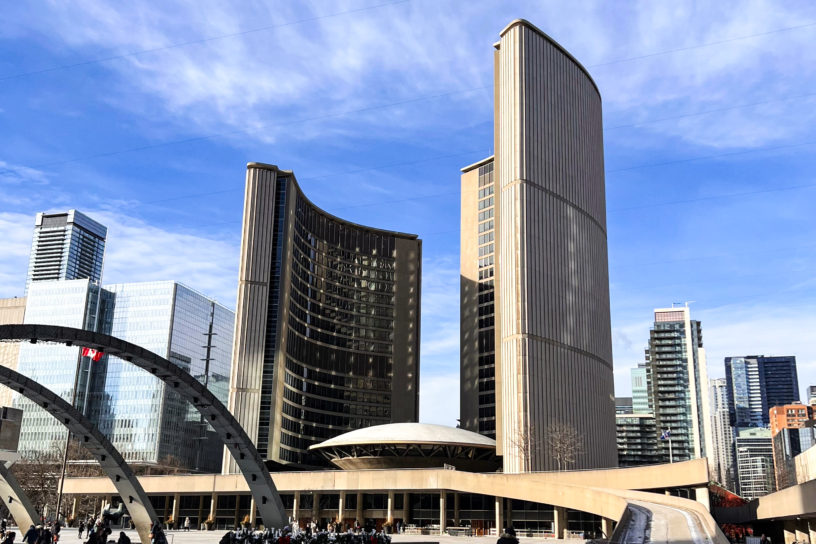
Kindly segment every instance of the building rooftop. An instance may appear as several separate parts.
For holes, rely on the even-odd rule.
[[[411,423],[396,423],[373,426],[356,430],[343,434],[310,447],[310,449],[365,444],[436,444],[470,446],[495,448],[496,444],[495,440],[467,430],[435,424]]]

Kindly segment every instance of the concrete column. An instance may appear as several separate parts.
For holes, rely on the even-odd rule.
[[[358,492],[357,495],[356,518],[359,523],[361,527],[364,526],[365,522],[363,515],[363,494]]]
[[[319,502],[320,504],[320,494],[315,492],[313,495],[313,501],[311,518],[316,524],[319,519],[320,507]]]
[[[806,520],[797,520],[795,524],[795,537],[797,541],[801,543],[805,543],[809,541],[809,537],[808,524]]]
[[[203,512],[204,506],[203,508],[204,500],[204,495],[200,495],[199,498],[199,505],[197,519],[198,521],[196,529],[201,529],[201,526],[204,520],[203,516]]]
[[[444,534],[446,530],[446,494],[444,490],[440,492],[440,535]]]
[[[711,511],[710,505],[710,501],[708,487],[704,486],[695,488],[695,497],[696,501],[700,503],[705,507],[707,511]]]
[[[811,520],[807,520],[807,526],[809,534],[809,542],[812,544],[816,544],[816,518]]]
[[[174,527],[179,527],[179,521],[178,516],[179,518],[180,500],[180,494],[176,493],[173,498],[172,507],[172,511],[171,515],[174,522]]]
[[[556,538],[561,539],[566,538],[567,525],[567,513],[566,508],[556,506],[554,513],[554,530]]]
[[[505,508],[504,521],[505,527],[512,527],[513,525],[512,499],[507,498],[504,502]]]
[[[796,522],[795,520],[785,520],[783,523],[783,528],[784,544],[792,544],[796,538],[796,532],[795,528]]]
[[[394,501],[394,492],[389,490],[387,498],[387,522],[393,524],[394,518],[394,513],[393,509]]]
[[[458,493],[454,493],[454,522],[457,527],[460,526],[459,505],[460,502]]]
[[[78,497],[74,496],[72,503],[71,513],[71,517],[75,520],[77,519],[77,515],[78,505],[79,500]]]
[[[251,527],[255,528],[257,516],[256,515],[256,503],[254,497],[251,498],[250,507],[249,520]]]
[[[404,509],[403,520],[403,524],[409,524],[411,519],[410,500],[410,493],[403,493],[403,505]]]
[[[671,494],[670,490],[665,490],[664,493],[667,496],[671,496]]]
[[[112,496],[110,495],[106,495],[103,500],[101,506],[99,510],[99,516],[101,519],[104,510],[106,506],[110,506],[112,503]]]
[[[239,526],[242,520],[242,516],[240,516],[240,496],[237,496],[236,499],[234,513],[234,521],[233,526]]]
[[[601,530],[603,534],[603,538],[608,540],[612,534],[613,528],[613,520],[606,518],[601,518]]]
[[[344,517],[344,513],[346,493],[342,490],[339,495],[338,516],[337,522],[339,526],[339,530],[342,530],[342,525]]]
[[[208,517],[214,521],[215,521],[216,517],[217,501],[218,497],[216,493],[212,493],[211,498],[210,508],[209,515]]]
[[[497,533],[497,536],[501,534],[504,525],[503,508],[503,498],[496,496],[495,499],[495,525]]]
[[[296,491],[294,494],[293,506],[292,511],[292,520],[298,520],[299,511],[300,497],[300,492]]]

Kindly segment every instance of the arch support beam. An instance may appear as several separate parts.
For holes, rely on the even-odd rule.
[[[236,462],[249,487],[265,526],[282,528],[288,520],[283,504],[268,470],[253,443],[242,427],[223,404],[200,382],[184,370],[156,354],[139,346],[109,335],[75,328],[48,325],[24,324],[20,325],[0,325],[0,341],[41,341],[93,348],[131,363],[151,373],[192,404],[207,420],[222,440]]]
[[[106,475],[111,479],[134,522],[142,544],[150,544],[149,534],[152,522],[157,519],[154,509],[138,480],[122,457],[105,436],[100,433],[89,419],[84,416],[69,403],[41,384],[15,371],[0,365],[0,383],[16,391],[39,406],[65,425],[72,434],[79,437],[86,449],[93,455]]]
[[[10,465],[7,466],[5,462],[0,462],[0,498],[5,504],[13,518],[22,531],[26,530],[30,525],[36,525],[35,520],[39,519],[37,512],[27,495],[9,469]]]

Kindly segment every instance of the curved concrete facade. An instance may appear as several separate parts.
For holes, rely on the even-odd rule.
[[[247,166],[244,216],[229,407],[257,445],[262,456],[273,463],[300,465],[326,465],[325,459],[308,451],[310,446],[353,429],[395,422],[409,422],[418,420],[421,242],[415,235],[370,228],[337,218],[312,204],[299,188],[293,173],[267,164],[251,163]]]
[[[608,271],[601,97],[587,70],[550,38],[527,21],[515,21],[502,31],[496,54],[495,168],[497,209],[496,356],[496,407],[498,453],[503,456],[505,472],[617,466],[616,452]],[[584,453],[566,467],[559,463],[548,436],[557,425],[573,428],[584,442]]]

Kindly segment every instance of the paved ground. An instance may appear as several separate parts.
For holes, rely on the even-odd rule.
[[[495,544],[497,537],[457,537],[433,535],[416,536],[412,535],[393,535],[392,543],[396,544],[423,543],[437,542],[441,544]],[[226,531],[191,531],[187,532],[181,531],[171,531],[167,533],[169,544],[216,544]],[[574,544],[582,542],[577,540],[564,540],[529,538],[521,538],[521,544],[535,544],[540,542],[550,544]],[[77,531],[73,529],[64,529],[60,534],[60,544],[79,544],[85,541],[77,539]],[[125,531],[134,544],[138,544],[138,537],[134,531]],[[119,530],[114,530],[114,536],[118,538]],[[20,542],[20,535],[18,534],[14,542]]]

